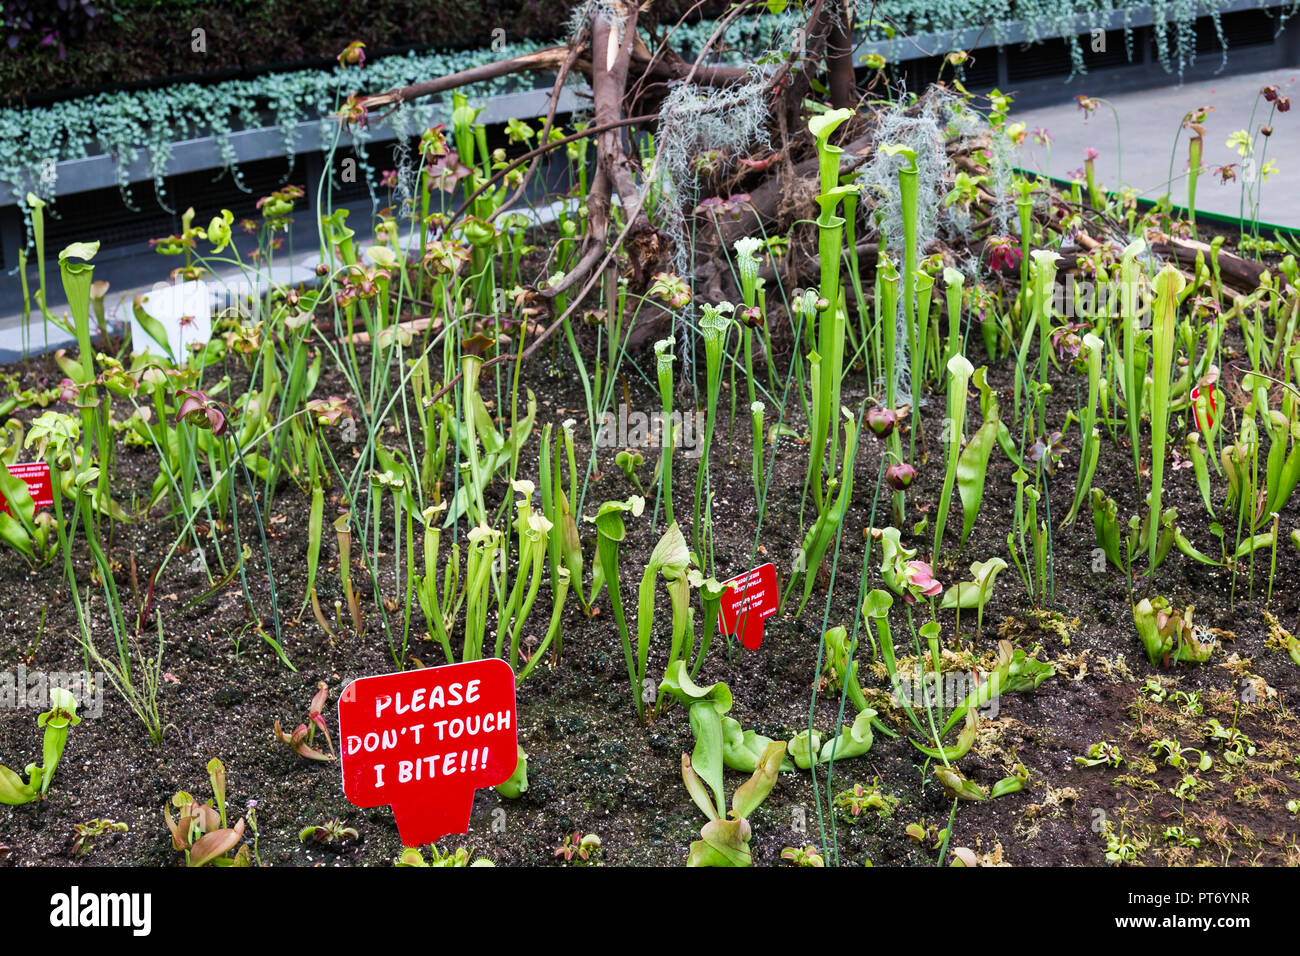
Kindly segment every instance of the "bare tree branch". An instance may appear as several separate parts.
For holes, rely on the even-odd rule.
[[[570,48],[566,45],[550,47],[531,53],[475,67],[383,93],[360,98],[360,105],[369,111],[452,90],[467,85],[521,72],[559,69],[570,55]]]

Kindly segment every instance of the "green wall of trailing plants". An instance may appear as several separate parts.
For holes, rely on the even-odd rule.
[[[156,189],[162,190],[173,143],[192,137],[213,135],[224,164],[239,176],[230,134],[240,129],[278,125],[283,130],[285,155],[327,144],[304,142],[296,124],[328,116],[350,91],[387,89],[535,49],[555,41],[575,0],[508,2],[473,0],[455,4],[422,0],[372,0],[365,4],[327,0],[106,0],[98,5],[93,27],[67,28],[66,41],[43,42],[50,29],[31,13],[25,33],[12,33],[17,0],[0,0],[1,36],[9,32],[0,89],[39,83],[119,81],[195,69],[195,59],[217,70],[214,76],[152,87],[122,89],[53,101],[45,105],[0,107],[0,176],[15,202],[31,191],[48,199],[55,194],[54,163],[105,153],[114,155],[123,198],[132,203],[128,167],[146,154]],[[1115,10],[1153,9],[1158,56],[1167,70],[1181,74],[1195,53],[1194,21],[1200,16],[1214,16],[1229,0],[955,0],[941,4],[916,0],[859,0],[859,17],[892,23],[907,33],[946,33],[988,23],[984,45],[1008,39],[1010,23],[1024,23],[1031,39],[1065,33],[1076,50],[1076,69],[1083,69],[1075,31]],[[781,50],[799,15],[793,4],[778,17],[763,8],[734,27],[722,58],[738,61],[769,48]],[[506,46],[378,55],[387,44],[489,37],[496,24],[507,30]],[[674,42],[690,56],[713,32],[713,21],[700,21],[674,32]],[[331,57],[358,37],[371,55],[363,70],[340,70]],[[415,132],[439,104],[426,102],[396,118]],[[483,98],[529,80],[508,77],[470,90],[472,97]],[[253,73],[270,63],[315,58],[324,66]],[[191,29],[205,22],[207,55],[190,52]],[[685,0],[659,1],[659,20],[693,5]],[[1279,26],[1298,3],[1294,1],[1278,11]],[[330,137],[332,124],[321,123],[321,139]],[[883,37],[878,27],[869,27],[867,36]]]
[[[861,32],[871,40],[908,36],[923,34],[950,35],[973,29],[981,31],[979,45],[984,47],[1063,36],[1069,45],[1075,74],[1086,72],[1081,41],[1087,41],[1087,32],[1093,25],[1110,25],[1114,19],[1125,28],[1130,57],[1134,55],[1132,26],[1138,14],[1149,10],[1156,56],[1164,69],[1181,77],[1196,57],[1195,24],[1198,18],[1209,17],[1223,50],[1228,46],[1221,27],[1221,16],[1232,0],[941,0],[854,0],[859,23],[868,24]],[[1300,0],[1257,0],[1255,7],[1273,10],[1279,30],[1300,6]],[[698,42],[708,39],[700,24],[684,32],[685,37]],[[748,29],[755,34],[768,29],[771,18],[754,19]],[[781,18],[792,28],[798,15],[791,7]]]
[[[0,109],[0,181],[7,181],[16,200],[30,191],[50,199],[58,182],[49,164],[106,153],[114,155],[119,185],[126,201],[131,202],[129,166],[146,154],[155,186],[161,191],[175,141],[207,135],[214,136],[223,164],[239,175],[230,135],[240,129],[280,126],[285,154],[327,147],[338,125],[328,120],[342,99],[356,90],[379,91],[420,81],[497,57],[522,54],[545,45],[532,41],[507,45],[501,52],[481,51],[396,55],[369,62],[362,68],[308,69],[204,84],[189,81],[149,90],[105,92],[44,107]],[[417,134],[440,103],[427,100],[403,108],[388,121]],[[507,77],[467,88],[476,99],[490,96],[520,82],[519,78]],[[322,119],[319,136],[314,143],[296,132],[298,123]]]
[[[213,77],[305,65],[321,66],[352,39],[365,41],[372,56],[415,48],[451,49],[487,46],[496,29],[504,30],[506,41],[554,40],[580,0],[323,0],[75,0],[63,11],[52,0],[0,0],[0,103],[43,102],[95,88],[180,78]],[[986,42],[1003,42],[1012,23],[1024,24],[1030,38],[1071,33],[1076,17],[1095,21],[1112,12],[1152,8],[1158,49],[1165,68],[1180,71],[1194,46],[1193,23],[1199,16],[1215,16],[1228,0],[943,0],[857,0],[859,19],[875,18],[908,33],[946,33],[987,25]],[[648,16],[669,24],[690,10],[696,18],[717,15],[731,6],[726,0],[656,0]],[[206,52],[197,55],[192,49],[192,30],[205,30]],[[1283,20],[1297,4],[1260,1],[1260,6],[1284,7]],[[695,31],[677,34],[678,40],[701,42]],[[772,21],[761,4],[754,24]],[[1075,42],[1076,68],[1083,64]]]
[[[83,89],[198,75],[210,76],[329,60],[353,39],[365,42],[372,54],[415,47],[453,48],[487,46],[496,29],[504,29],[507,41],[555,38],[579,0],[243,0],[86,0],[63,12],[53,0],[0,0],[0,38],[7,53],[0,57],[0,100],[44,98]],[[657,0],[660,16],[673,17],[695,5],[681,0]],[[192,51],[192,30],[205,30],[206,53]],[[704,12],[725,10],[725,0],[708,0]]]

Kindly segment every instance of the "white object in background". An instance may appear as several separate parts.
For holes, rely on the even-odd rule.
[[[176,283],[157,283],[152,291],[139,298],[144,311],[161,325],[167,334],[167,345],[178,363],[184,364],[193,345],[206,346],[211,336],[211,297],[204,280],[194,280]],[[164,349],[142,326],[132,310],[131,321],[132,350],[167,358]]]

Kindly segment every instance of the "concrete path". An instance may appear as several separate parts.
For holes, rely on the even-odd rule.
[[[1108,97],[1119,117],[1119,146],[1114,116],[1105,104],[1089,115],[1070,102],[1043,108],[1011,112],[1011,122],[1024,122],[1031,133],[1036,127],[1048,130],[1053,140],[1049,148],[1034,144],[1032,135],[1025,139],[1022,166],[1060,178],[1083,166],[1085,148],[1092,147],[1101,153],[1095,162],[1098,181],[1108,189],[1121,183],[1138,188],[1140,197],[1155,200],[1169,190],[1171,151],[1185,113],[1203,106],[1215,107],[1206,119],[1203,165],[1211,169],[1236,162],[1237,181],[1221,184],[1216,174],[1203,172],[1198,181],[1196,209],[1237,218],[1243,183],[1242,158],[1226,144],[1230,134],[1251,125],[1253,134],[1267,121],[1271,106],[1258,96],[1264,85],[1277,84],[1282,95],[1294,98],[1290,112],[1273,115],[1273,132],[1257,165],[1276,159],[1278,170],[1262,184],[1259,219],[1267,223],[1300,228],[1300,65],[1293,71],[1272,71],[1217,78]],[[1188,133],[1183,132],[1173,158],[1173,202],[1184,207],[1187,197]],[[1074,79],[1078,94],[1088,95],[1087,75]]]

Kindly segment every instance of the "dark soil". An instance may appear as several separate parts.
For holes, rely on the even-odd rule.
[[[1000,577],[978,638],[969,612],[955,638],[953,612],[939,612],[952,667],[990,666],[1001,635],[1057,669],[1037,691],[1005,695],[960,768],[986,789],[1022,762],[1031,776],[1022,792],[957,808],[951,845],[971,847],[984,861],[1023,865],[1103,864],[1108,832],[1123,834],[1142,863],[1300,864],[1288,802],[1300,795],[1300,730],[1291,713],[1300,698],[1300,670],[1270,637],[1265,613],[1269,553],[1259,552],[1253,579],[1197,564],[1175,552],[1134,594],[1162,593],[1178,608],[1190,603],[1221,640],[1208,664],[1150,667],[1133,625],[1128,584],[1114,569],[1094,573],[1091,517],[1086,506],[1076,525],[1053,531],[1055,598],[1034,609],[1013,565]],[[169,564],[157,584],[165,631],[164,740],[156,746],[110,687],[100,716],[76,726],[46,801],[0,811],[0,862],[18,866],[72,864],[183,865],[163,824],[162,805],[179,789],[207,799],[206,762],[216,756],[226,764],[232,806],[256,800],[258,860],[265,865],[386,865],[402,849],[389,809],[355,809],[343,798],[337,765],[308,762],[275,741],[271,725],[300,723],[319,679],[337,690],[354,678],[397,669],[374,607],[366,605],[367,633],[329,639],[309,612],[298,617],[304,591],[308,501],[286,484],[265,514],[291,673],[250,629],[239,584],[186,609],[209,585],[183,555]],[[479,791],[468,837],[444,839],[442,847],[471,846],[501,865],[557,864],[554,851],[574,830],[600,835],[607,864],[681,865],[704,820],[680,781],[680,754],[691,749],[691,732],[679,707],[644,728],[634,718],[619,639],[607,606],[590,621],[571,600],[559,667],[538,669],[519,690],[519,740],[529,755],[529,791],[518,801]],[[787,846],[816,845],[854,865],[924,865],[936,862],[935,833],[947,825],[952,806],[913,744],[879,734],[869,755],[836,764],[833,775],[787,772],[752,821],[754,862],[773,865]],[[852,507],[841,528],[835,589],[828,610],[824,580],[799,620],[790,611],[769,620],[759,652],[716,643],[699,681],[729,683],[740,724],[781,740],[807,728],[822,625],[853,624],[883,444],[866,435],[858,454]],[[760,533],[750,474],[749,422],[741,411],[732,437],[723,412],[711,459],[718,577],[773,559],[784,578],[800,537],[800,500],[808,445],[781,438]],[[0,620],[0,659],[6,669],[72,670],[83,667],[74,608],[57,569],[30,571],[11,551],[0,551],[0,586],[9,608]],[[981,513],[960,556],[952,523],[938,577],[946,586],[966,578],[969,562],[1007,553],[1014,489],[1011,463],[995,448]],[[586,415],[570,363],[548,355],[525,368],[525,382],[539,394],[538,424]],[[132,554],[145,580],[175,538],[175,525],[160,512],[116,530],[112,553],[124,591]],[[1218,555],[1191,470],[1166,470],[1166,504],[1178,506],[1180,527],[1201,551]],[[0,711],[0,761],[17,770],[40,757],[36,710]],[[1121,521],[1140,507],[1128,447],[1105,443],[1094,483],[1119,501]],[[1151,757],[1148,746],[1165,736],[1216,758],[1193,794],[1173,795],[1183,774]],[[1300,611],[1300,557],[1288,542],[1279,547],[1270,610],[1289,629]],[[911,524],[934,512],[943,475],[941,453],[922,464],[909,499],[904,541],[927,557],[929,538],[911,539]],[[831,814],[827,795],[878,779],[881,790],[902,800],[893,816]],[[146,493],[158,470],[152,453],[124,450],[119,461],[113,496],[128,507]],[[650,508],[633,521],[620,557],[627,599],[663,526],[651,530]],[[1203,730],[1211,718],[1246,732],[1257,751],[1233,768]],[[866,643],[858,650],[864,684],[888,726],[902,732],[906,718],[884,703],[886,682]],[[298,842],[300,828],[336,817],[360,830],[360,839],[337,848]],[[584,514],[633,490],[608,458],[586,492]],[[70,857],[73,826],[97,817],[126,822],[129,832],[99,839],[85,856]],[[1077,464],[1076,427],[1062,467],[1051,479],[1054,526],[1069,507]],[[1077,375],[1057,372],[1047,421],[1061,428],[1080,388]],[[1077,766],[1075,759],[1100,740],[1117,744],[1129,763],[1119,768]],[[652,358],[636,356],[648,375],[626,374],[632,407],[654,409]],[[325,542],[318,585],[327,614],[339,592],[334,542]],[[816,697],[814,724],[824,732],[834,727],[840,694],[825,688]],[[677,460],[678,517],[689,516],[694,465]],[[14,368],[29,386],[61,378],[52,361]],[[1010,364],[1003,360],[989,374],[1010,418]],[[668,616],[657,624],[649,673],[663,672]],[[845,380],[844,403],[853,408],[869,397],[863,375]],[[435,643],[413,637],[410,654],[427,665],[442,659]],[[941,396],[924,407],[927,435],[938,435]],[[259,614],[271,614],[266,580],[251,581]],[[112,647],[100,603],[92,607],[97,641]],[[545,586],[528,629],[542,629],[550,606]],[[910,645],[899,601],[893,619],[901,655]],[[594,558],[593,525],[581,524],[587,567]],[[1283,536],[1300,521],[1295,499],[1282,516]],[[932,829],[923,843],[904,833],[913,822]],[[90,577],[82,545],[76,551],[79,582]],[[878,546],[871,556],[872,588],[880,585]],[[1200,714],[1175,692],[1199,693]],[[651,484],[654,458],[648,454],[640,479]],[[536,435],[522,466],[535,471]],[[345,390],[327,377],[317,395]],[[1216,480],[1216,510],[1222,513],[1223,482]],[[1189,847],[1164,834],[1179,826]],[[728,771],[729,790],[744,779]]]

